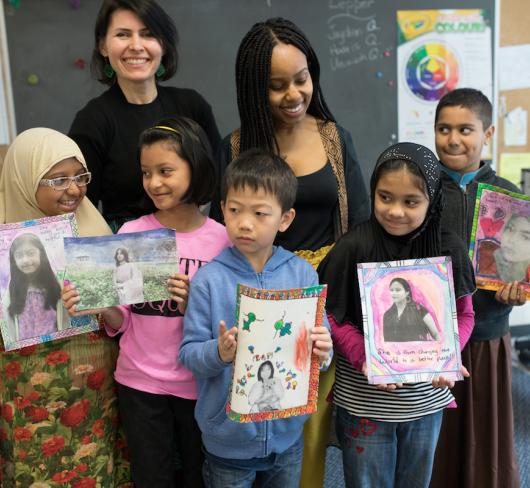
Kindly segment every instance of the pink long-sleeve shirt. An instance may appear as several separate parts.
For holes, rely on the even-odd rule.
[[[111,336],[122,334],[120,338],[120,351],[114,378],[121,384],[138,390],[156,394],[166,394],[188,399],[197,399],[196,383],[192,373],[179,362],[178,357],[183,331],[183,317],[178,310],[176,302],[166,300],[159,302],[148,302],[140,305],[120,306],[124,320],[119,331],[106,326],[107,333]],[[192,277],[198,268],[208,263],[227,246],[231,245],[224,226],[208,218],[200,228],[188,233],[176,233],[179,262],[179,272]],[[135,232],[163,228],[162,224],[151,214],[127,223],[122,226],[120,233]]]

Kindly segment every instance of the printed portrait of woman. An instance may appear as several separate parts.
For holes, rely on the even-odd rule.
[[[50,334],[69,326],[69,319],[62,306],[60,299],[61,288],[56,276],[50,264],[45,248],[37,235],[30,233],[24,233],[15,238],[11,244],[9,252],[10,270],[10,277],[8,289],[3,301],[5,309],[8,329],[11,338],[17,341]]]
[[[280,379],[274,377],[274,368],[272,362],[268,360],[259,365],[257,376],[258,380],[252,387],[249,393],[248,400],[251,407],[250,413],[261,412],[266,412],[281,409],[280,401],[284,395],[284,391]]]
[[[506,282],[521,281],[530,282],[530,217],[520,214],[513,213],[503,230],[500,248],[494,252],[497,273],[500,279]]]
[[[113,272],[113,284],[119,299],[119,304],[135,304],[144,302],[143,285],[143,274],[135,263],[131,262],[129,255],[129,251],[124,247],[120,247],[116,249],[114,256],[116,267]]]
[[[434,320],[432,316],[424,306],[414,300],[409,282],[406,279],[399,277],[392,279],[389,285],[389,291],[391,300],[393,304],[384,314],[383,319],[383,333],[385,342],[400,342],[440,340],[440,336]]]

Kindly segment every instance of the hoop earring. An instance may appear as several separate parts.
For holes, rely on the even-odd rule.
[[[163,76],[166,72],[166,69],[162,62],[158,68],[155,74],[156,74],[156,77],[159,78]]]
[[[411,298],[410,293],[408,296],[407,294],[406,301],[408,303],[412,302],[411,301]]]
[[[103,72],[105,76],[109,79],[111,79],[114,77],[115,73],[115,72],[111,65],[107,62],[104,66],[103,68]]]

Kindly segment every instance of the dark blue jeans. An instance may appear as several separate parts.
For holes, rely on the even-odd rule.
[[[206,454],[203,469],[203,475],[206,488],[251,488],[256,479],[260,488],[299,488],[301,472],[303,448],[303,434],[298,441],[284,452],[279,454],[272,454],[266,458],[247,460],[242,460],[239,466],[235,467],[235,460],[227,460],[226,464],[219,458]],[[229,465],[234,462],[234,466]]]
[[[349,414],[344,408],[337,407],[336,433],[342,448],[345,483],[347,488],[428,488],[431,476],[435,450],[440,430],[442,418],[442,411],[409,422],[385,422],[366,419]]]

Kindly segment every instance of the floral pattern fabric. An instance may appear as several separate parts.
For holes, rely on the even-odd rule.
[[[125,443],[118,433],[117,397],[113,376],[117,353],[117,343],[106,336],[103,330],[66,339],[27,347],[14,352],[1,352],[0,393],[1,406],[0,427],[0,487],[5,488],[19,487],[28,488],[106,488],[131,486]]]

